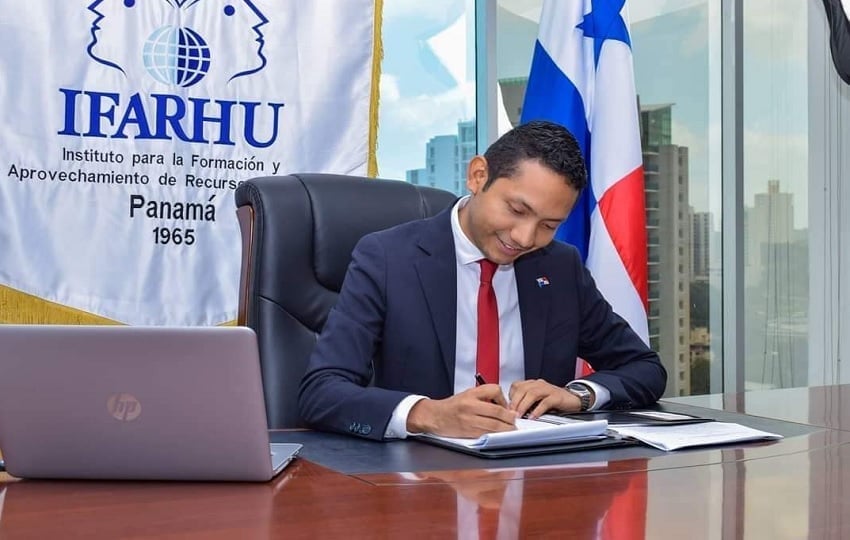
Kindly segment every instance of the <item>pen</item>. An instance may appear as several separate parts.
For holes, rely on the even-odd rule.
[[[480,373],[475,373],[475,379],[478,386],[483,385],[488,383],[486,381]],[[530,411],[534,409],[539,403],[538,401],[532,404],[529,410],[524,414],[522,416],[523,419],[527,419]],[[556,422],[548,421],[550,423],[554,423]],[[542,421],[547,422],[547,419]],[[492,402],[495,403],[495,401]]]
[[[479,386],[488,384],[486,380],[484,378],[480,373],[476,373],[475,375],[476,387]],[[498,404],[499,403],[495,400],[490,400],[490,402],[494,404]]]
[[[484,385],[488,383],[486,381],[480,373],[476,373],[475,376],[476,386]],[[538,401],[532,404],[529,410],[521,418],[527,419],[530,411],[534,409],[540,402]],[[543,422],[556,423],[550,420],[542,420]],[[495,400],[491,402],[496,403]],[[540,421],[540,418],[536,419]]]

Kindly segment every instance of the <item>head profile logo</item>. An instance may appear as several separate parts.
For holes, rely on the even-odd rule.
[[[259,72],[266,67],[267,60],[263,53],[264,35],[261,27],[269,22],[251,0],[96,0],[87,7],[94,16],[87,53],[95,62],[119,71],[131,79],[147,75],[159,83],[172,87],[189,88],[205,80],[212,84],[226,84],[232,80]]]
[[[117,420],[125,422],[130,422],[135,420],[140,416],[142,408],[141,404],[137,398],[131,394],[127,393],[117,393],[111,395],[107,401],[107,409],[110,415]]]

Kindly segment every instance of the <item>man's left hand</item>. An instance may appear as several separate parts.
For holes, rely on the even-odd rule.
[[[581,403],[579,398],[564,388],[553,385],[542,379],[528,380],[512,383],[509,393],[509,409],[517,412],[518,416],[534,419],[552,409],[564,412],[576,412],[581,410]]]

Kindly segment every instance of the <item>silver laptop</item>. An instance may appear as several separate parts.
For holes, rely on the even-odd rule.
[[[302,446],[297,444],[269,444],[256,337],[251,329],[243,327],[169,327],[0,325],[0,447],[7,471],[14,476],[26,478],[265,481],[277,474],[293,459]]]

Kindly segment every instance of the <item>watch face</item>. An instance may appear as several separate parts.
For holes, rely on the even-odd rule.
[[[580,399],[580,406],[582,411],[589,409],[590,405],[591,394],[590,390],[583,385],[578,383],[572,383],[568,384],[566,388]]]
[[[582,395],[589,394],[589,390],[583,385],[576,383],[572,383],[568,385],[567,384],[567,388],[576,393]]]

